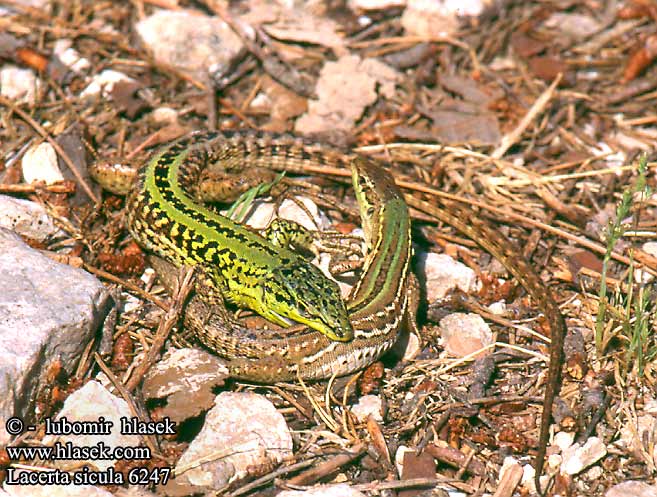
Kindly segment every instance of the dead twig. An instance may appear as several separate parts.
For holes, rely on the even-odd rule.
[[[164,344],[170,333],[173,326],[177,323],[181,311],[187,296],[193,287],[194,272],[193,268],[185,268],[183,272],[178,288],[174,290],[172,297],[173,303],[159,325],[150,348],[142,362],[135,367],[129,381],[126,384],[126,389],[130,391],[134,390],[142,380],[144,375],[156,361]]]
[[[43,183],[21,184],[0,184],[0,193],[25,194],[43,192],[71,194],[75,192],[76,187],[74,182],[67,180],[48,185]]]
[[[511,497],[521,480],[523,474],[523,470],[520,464],[514,462],[512,465],[508,466],[502,474],[502,477],[496,490],[493,497]]]
[[[226,494],[225,497],[238,497],[267,484],[273,480],[283,475],[297,471],[315,465],[316,461],[311,458],[291,465],[282,467],[247,484],[242,486],[233,492]]]
[[[144,422],[150,421],[142,411],[136,404],[133,397],[130,392],[109,368],[105,363],[100,355],[96,351],[94,354],[94,359],[100,368],[120,394],[122,398],[126,401],[132,414]],[[158,457],[162,457],[158,445],[156,437],[153,435],[141,435],[144,441],[154,455]]]
[[[171,307],[163,301],[155,297],[138,286],[126,280],[120,278],[110,273],[85,263],[83,267],[85,270],[102,278],[117,284],[135,293],[141,297],[153,303],[165,311],[169,312]]]
[[[469,494],[473,494],[476,489],[471,485],[466,484],[458,480],[450,478],[441,477],[439,478],[420,478],[379,482],[374,482],[363,484],[352,485],[355,490],[366,492],[377,492],[383,490],[397,490],[413,488],[431,488],[442,484],[451,486]]]
[[[367,450],[365,444],[359,444],[353,447],[352,451],[344,454],[339,454],[309,470],[298,475],[286,481],[285,484],[292,485],[309,485],[325,477],[334,473],[335,471],[359,457]]]

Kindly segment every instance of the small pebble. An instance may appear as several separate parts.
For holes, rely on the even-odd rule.
[[[109,98],[115,84],[119,82],[138,84],[136,80],[118,71],[107,69],[93,77],[91,83],[81,92],[80,97],[85,98],[93,97],[102,94],[102,97]]]
[[[574,444],[563,452],[563,462],[561,468],[561,472],[568,475],[575,475],[581,472],[601,459],[608,453],[605,445],[602,440],[597,437],[590,437],[584,445]]]
[[[448,255],[430,252],[418,254],[417,258],[420,271],[424,272],[426,284],[427,300],[430,303],[443,298],[451,291],[457,288],[466,294],[476,290],[478,285],[475,272],[467,266],[455,260]]]
[[[20,68],[12,65],[6,65],[0,69],[0,95],[17,103],[25,103],[34,104],[39,84],[39,82],[33,70]]]
[[[369,416],[372,416],[376,421],[383,422],[383,404],[381,398],[377,395],[365,395],[360,397],[357,403],[351,408],[351,412],[355,415],[358,422],[362,423],[366,422]]]
[[[439,324],[444,347],[447,353],[454,357],[464,357],[480,350],[493,343],[493,335],[487,323],[478,314],[453,313],[441,319]]]
[[[43,142],[28,149],[23,156],[21,164],[23,177],[26,183],[31,183],[39,181],[52,184],[65,179],[58,165],[57,155],[52,145],[47,142]]]

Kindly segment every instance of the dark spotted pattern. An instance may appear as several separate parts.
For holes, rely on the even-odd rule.
[[[261,330],[256,333],[257,339],[253,340],[254,332],[211,312],[200,302],[194,301],[186,316],[186,323],[206,346],[230,360],[228,365],[232,375],[246,379],[265,382],[291,380],[298,374],[307,379],[316,379],[345,374],[368,365],[392,346],[397,339],[406,311],[414,318],[415,303],[410,297],[416,292],[415,279],[408,270],[411,255],[410,220],[408,211],[400,192],[392,180],[378,164],[360,159],[352,164],[355,181],[364,176],[371,180],[357,184],[359,206],[368,246],[362,275],[350,298],[349,308],[355,335],[354,341],[345,343],[331,342],[314,330],[300,329],[292,335]],[[280,268],[285,276],[297,268]],[[202,326],[199,316],[209,316]]]
[[[319,269],[288,248],[276,246],[255,232],[209,210],[192,200],[193,186],[204,169],[224,160],[235,163],[240,156],[243,163],[268,161],[271,157],[266,146],[244,144],[235,151],[236,144],[231,137],[212,133],[196,133],[173,144],[153,158],[140,174],[138,186],[128,199],[128,223],[134,237],[145,247],[177,265],[201,265],[206,267],[216,291],[230,301],[253,310],[279,324],[287,324],[289,320],[301,322],[335,340],[350,340],[354,333],[338,285],[324,276]]]

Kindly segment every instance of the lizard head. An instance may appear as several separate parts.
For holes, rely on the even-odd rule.
[[[290,321],[295,321],[306,325],[318,331],[334,341],[350,341],[353,337],[353,329],[349,319],[345,303],[342,298],[339,287],[335,282],[327,278],[318,268],[307,263],[293,260],[287,261],[276,268],[270,278],[263,282],[265,304],[267,308],[267,318],[279,324],[290,325]]]

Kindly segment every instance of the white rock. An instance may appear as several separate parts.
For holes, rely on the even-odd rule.
[[[574,439],[574,433],[564,431],[560,431],[554,435],[554,443],[562,452],[568,448],[573,445]]]
[[[160,10],[137,23],[136,30],[143,43],[151,50],[156,60],[175,67],[182,71],[190,73],[195,77],[204,78],[208,72],[218,68],[227,67],[235,56],[239,54],[243,46],[241,39],[230,28],[224,21],[217,17],[210,17],[184,10],[178,11]]]
[[[126,401],[112,394],[97,381],[90,381],[81,388],[69,396],[55,419],[60,420],[65,417],[69,422],[81,421],[98,422],[102,420],[112,423],[111,428],[111,434],[69,435],[46,435],[43,440],[44,445],[51,446],[57,442],[66,445],[68,441],[74,446],[96,446],[102,444],[111,448],[122,447],[137,447],[143,444],[139,435],[122,435],[121,417],[131,419],[133,416]],[[93,466],[99,471],[104,471],[114,466],[120,460],[99,458],[85,461],[89,465]],[[80,467],[81,460],[58,460],[57,464],[59,468],[75,470]]]
[[[58,165],[57,155],[52,145],[46,141],[30,147],[25,153],[21,161],[22,173],[25,182],[30,183],[37,181],[43,181],[48,185],[65,179]]]
[[[20,68],[12,65],[5,65],[0,70],[0,95],[10,100],[20,103],[34,103],[39,86],[39,82],[36,75],[32,70]]]
[[[513,488],[519,484],[521,480],[524,473],[522,467],[515,458],[509,456],[504,459],[501,469],[500,469],[498,481],[506,481],[509,487]]]
[[[322,216],[317,206],[313,200],[307,197],[300,196],[297,197],[309,212],[311,217],[294,201],[290,199],[285,199],[281,204],[279,211],[279,216],[284,219],[292,220],[309,230],[316,230],[319,225],[320,230],[329,227],[326,218]]]
[[[56,237],[63,236],[65,233],[56,226],[42,205],[38,203],[5,195],[0,195],[0,226],[9,229],[22,236],[42,242]]]
[[[215,400],[215,405],[207,414],[203,428],[179,460],[175,470],[184,483],[189,483],[203,489],[218,489],[230,482],[247,476],[249,468],[269,467],[292,455],[292,439],[284,418],[264,396],[245,392],[239,393],[225,392],[218,395]]]
[[[602,440],[597,437],[590,437],[584,445],[574,444],[563,452],[563,462],[561,468],[561,472],[568,475],[575,475],[592,465],[604,457],[607,453],[606,447]]]
[[[505,302],[503,301],[499,301],[493,303],[488,306],[488,310],[493,314],[499,316],[503,316],[506,314],[507,310],[507,306]]]
[[[358,422],[362,423],[366,422],[369,416],[372,416],[374,420],[381,422],[383,421],[383,404],[381,398],[377,395],[365,395],[360,397],[358,401],[351,409],[351,411],[355,416]]]
[[[600,24],[593,16],[573,13],[555,12],[544,22],[545,26],[558,29],[567,35],[577,39],[585,38],[599,30]]]
[[[265,110],[266,109],[270,109],[274,103],[271,98],[267,93],[263,92],[259,92],[253,99],[249,105],[250,108],[256,111],[261,109]]]
[[[81,92],[80,97],[85,98],[94,97],[100,94],[105,98],[110,98],[114,85],[119,82],[131,83],[137,85],[137,81],[121,72],[109,69],[106,69],[93,77],[90,84]]]
[[[178,111],[170,107],[158,107],[151,112],[151,117],[155,123],[160,124],[175,124],[178,120]]]
[[[406,336],[408,337],[402,354],[402,361],[408,361],[412,360],[422,351],[421,343],[419,337],[414,333],[410,333]],[[397,343],[402,343],[399,339]]]
[[[654,415],[652,416],[657,415],[657,399],[646,399],[643,411],[647,414]]]
[[[302,491],[289,490],[278,493],[276,497],[364,497],[366,495],[354,489],[349,485],[342,483],[341,484],[331,485],[319,485],[310,489]]]
[[[420,36],[428,38],[454,34],[458,30],[459,24],[458,15],[454,10],[446,9],[444,0],[408,0],[406,8],[402,16],[401,21],[403,27],[408,34]]]
[[[597,155],[605,154],[604,160],[609,168],[620,168],[627,163],[627,156],[624,151],[613,148],[608,144],[604,142],[597,142],[597,147],[589,147],[592,154]],[[622,174],[619,170],[618,175]]]
[[[46,9],[50,3],[49,0],[17,0],[14,2],[10,2],[25,7],[30,7],[40,9]]]
[[[446,11],[453,12],[460,17],[478,17],[482,15],[490,9],[494,9],[499,2],[495,0],[443,0],[442,3]],[[422,4],[426,2],[421,0],[417,2]]]
[[[77,72],[81,72],[85,71],[91,67],[91,65],[88,59],[81,57],[78,51],[72,47],[72,41],[68,39],[57,39],[53,46],[53,52],[60,60],[66,66],[73,71]]]
[[[523,465],[522,485],[530,491],[535,492],[534,478],[535,476],[535,469],[529,464]]]
[[[305,206],[312,216],[312,218],[295,202],[290,199],[285,199],[281,204],[278,213],[281,218],[293,221],[310,230],[316,230],[318,225],[322,229],[326,228],[327,222],[320,214],[317,206],[311,198],[300,196],[295,198]],[[244,222],[256,229],[263,229],[267,227],[276,216],[276,204],[273,202],[259,201],[258,199],[252,212]]]
[[[563,457],[559,454],[550,454],[547,458],[547,467],[553,469],[559,468],[563,462]]]
[[[605,472],[605,470],[600,466],[593,466],[583,473],[584,478],[589,481],[595,481],[599,479]]]
[[[455,260],[448,255],[430,252],[428,253],[420,253],[417,257],[420,271],[424,271],[427,295],[427,299],[430,303],[443,298],[451,291],[456,288],[460,289],[463,293],[470,293],[477,290],[477,282],[476,273],[469,267]]]
[[[500,55],[496,55],[491,62],[489,66],[492,70],[498,71],[513,70],[517,68],[517,63],[514,57]]]
[[[635,282],[640,282],[645,285],[649,283],[654,280],[654,276],[647,271],[640,268],[636,268],[633,273],[633,277]]]
[[[657,242],[647,242],[643,244],[642,249],[649,254],[654,257],[657,257]]]
[[[657,487],[642,481],[626,481],[609,488],[605,494],[605,497],[657,497]]]
[[[463,357],[480,350],[493,343],[493,335],[487,323],[479,315],[472,313],[453,313],[441,319],[439,323],[443,345],[448,354],[455,357]]]

